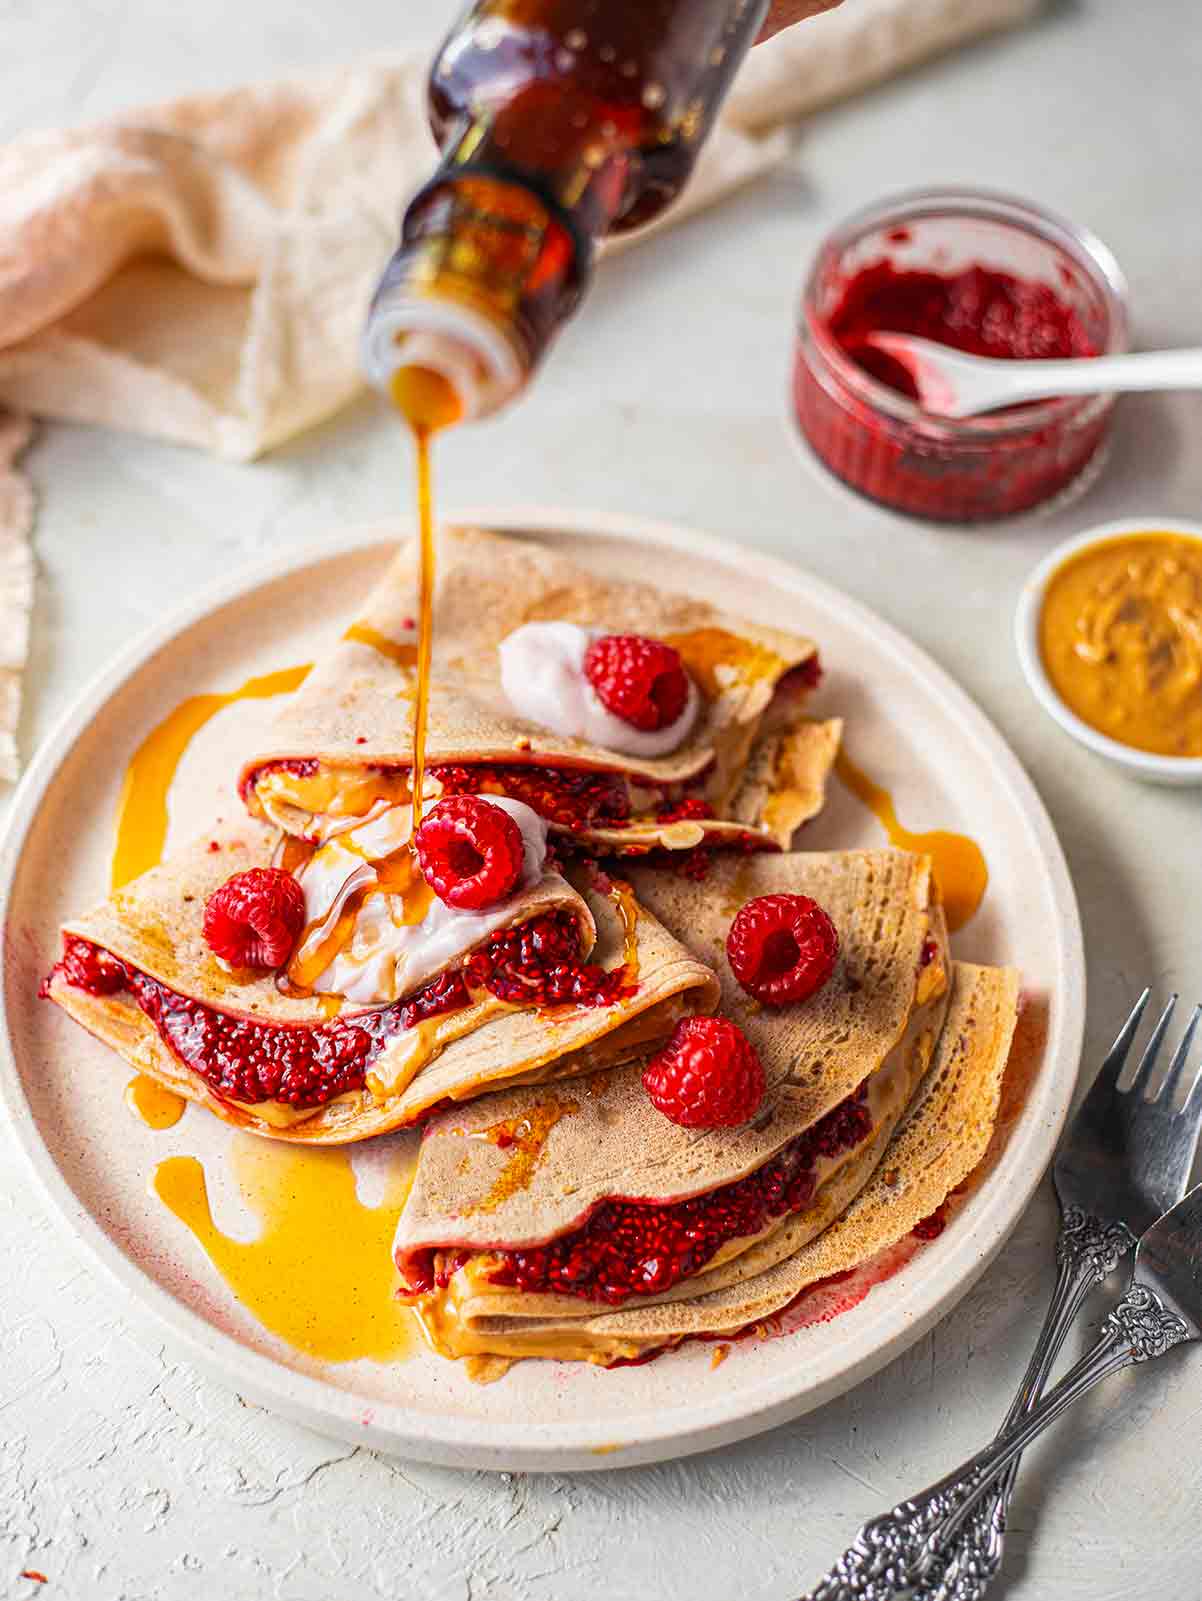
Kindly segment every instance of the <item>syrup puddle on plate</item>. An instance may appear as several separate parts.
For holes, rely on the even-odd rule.
[[[237,701],[268,698],[294,691],[308,675],[311,665],[300,665],[247,679],[239,688],[231,692],[198,694],[183,701],[145,737],[128,764],[117,808],[114,845],[110,873],[110,888],[117,890],[161,862],[168,824],[168,795],[180,762],[194,736],[220,711]]]
[[[307,1148],[280,1144],[238,1132],[228,1146],[228,1164],[244,1202],[259,1223],[257,1237],[245,1242],[221,1231],[212,1215],[203,1165],[193,1156],[173,1156],[158,1164],[151,1175],[149,1189],[193,1235],[233,1294],[267,1329],[301,1352],[327,1362],[400,1360],[412,1354],[421,1340],[412,1313],[395,1299],[398,1280],[391,1253],[394,1231],[412,1179],[412,1162],[396,1153],[380,1204],[368,1207],[359,1198],[350,1157],[345,1148]]]
[[[145,1074],[138,1074],[126,1085],[125,1102],[132,1115],[151,1130],[166,1130],[178,1123],[186,1107],[186,1100]]]
[[[843,785],[868,808],[882,825],[891,845],[903,850],[929,855],[932,859],[935,880],[941,894],[949,931],[954,932],[964,926],[978,909],[988,884],[988,866],[979,845],[968,836],[943,830],[916,832],[906,829],[899,821],[892,796],[863,772],[841,749],[836,757],[835,770]]]

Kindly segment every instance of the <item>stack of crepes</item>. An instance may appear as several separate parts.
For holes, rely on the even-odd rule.
[[[639,585],[603,580],[537,544],[451,529],[440,538],[425,796],[485,795],[515,818],[523,837],[523,872],[508,897],[484,911],[455,911],[431,892],[413,858],[409,778],[415,705],[418,580],[415,549],[406,545],[343,639],[280,713],[270,746],[247,761],[240,784],[251,815],[207,834],[64,928],[64,955],[46,985],[48,995],[135,1067],[239,1127],[295,1141],[345,1143],[397,1128],[505,1082],[543,1082],[642,1057],[687,1013],[714,1009],[718,979],[623,883],[600,872],[598,853],[653,852],[696,863],[702,841],[775,849],[819,805],[839,726],[806,722],[802,707],[818,672],[814,644]],[[675,639],[691,668],[696,706],[688,735],[669,755],[631,758],[585,739],[556,735],[515,711],[502,684],[502,641],[550,617],[559,631],[604,626]],[[231,876],[274,866],[290,870],[304,891],[305,921],[289,960],[278,969],[238,968],[214,953],[205,934],[206,905]],[[530,971],[533,944],[570,971],[569,1002],[542,994]]]
[[[980,1163],[991,1138],[1017,1011],[1018,979],[1014,971],[952,963],[927,858],[891,851],[723,858],[700,884],[638,869],[633,876],[640,899],[721,977],[721,1011],[751,1039],[765,1068],[769,1090],[755,1118],[737,1130],[679,1128],[654,1110],[632,1065],[548,1092],[506,1091],[437,1118],[425,1132],[413,1189],[399,1224],[394,1251],[401,1279],[435,1350],[467,1361],[482,1381],[499,1376],[515,1358],[539,1356],[614,1364],[693,1338],[736,1334],[780,1311],[818,1281],[853,1270],[927,1222]],[[732,915],[753,896],[782,893],[811,895],[827,910],[839,932],[841,952],[832,980],[809,1001],[769,1010],[744,995],[721,955]]]
[[[991,1135],[1018,1002],[1014,972],[954,964],[928,858],[897,851],[794,853],[794,832],[819,809],[841,729],[806,712],[821,670],[811,641],[727,615],[697,600],[599,576],[539,542],[450,529],[439,540],[424,803],[427,819],[464,796],[503,810],[520,831],[522,871],[507,896],[483,910],[446,905],[410,841],[418,599],[416,552],[406,546],[331,654],[312,671],[238,775],[249,816],[207,835],[64,929],[64,951],[47,994],[135,1066],[230,1122],[276,1138],[343,1143],[426,1121],[412,1192],[399,1222],[395,1252],[402,1285],[435,1349],[487,1379],[524,1355],[627,1361],[691,1336],[731,1334],[779,1310],[813,1282],[861,1263],[930,1217],[979,1162]],[[764,1068],[763,1100],[739,1126],[682,1127],[649,1099],[643,1069],[693,1016],[717,1012],[740,1030]],[[741,988],[726,958],[726,936],[739,910],[766,896],[804,897],[824,910],[839,938],[828,979],[808,998],[768,1006]],[[232,875],[275,865],[300,883],[305,914],[286,959],[270,970],[241,970],[213,952],[205,911]],[[619,637],[675,653],[687,683],[667,725],[649,734],[607,712],[581,665],[593,642]]]

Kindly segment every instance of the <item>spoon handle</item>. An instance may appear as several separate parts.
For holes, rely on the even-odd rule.
[[[1038,399],[1064,395],[1202,388],[1202,349],[1182,349],[1096,357],[1087,359],[1051,360],[1023,363],[1023,372],[1014,376],[1013,399]]]

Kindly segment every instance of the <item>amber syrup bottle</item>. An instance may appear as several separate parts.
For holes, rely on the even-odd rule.
[[[475,0],[445,41],[431,68],[428,103],[442,163],[406,209],[400,243],[374,295],[364,342],[365,366],[373,382],[395,394],[404,369],[425,369],[447,380],[464,419],[494,412],[521,390],[589,285],[597,245],[606,235],[648,222],[668,206],[685,185],[731,80],[761,26],[769,0]]]

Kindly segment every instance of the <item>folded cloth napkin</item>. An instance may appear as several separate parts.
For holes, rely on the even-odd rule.
[[[197,446],[228,459],[249,460],[343,407],[361,386],[357,342],[370,290],[395,243],[400,209],[436,160],[424,109],[426,60],[410,56],[355,65],[313,77],[181,99],[82,129],[31,134],[0,149],[0,674],[0,776],[10,772],[29,600],[29,491],[10,465],[26,436],[2,411],[102,423]],[[788,145],[781,124],[973,35],[1022,20],[1040,0],[847,0],[840,8],[784,32],[753,51],[672,221],[708,205],[778,162]]]
[[[15,462],[31,436],[31,424],[25,419],[0,412],[0,779],[14,780],[19,770],[15,735],[20,709],[21,678],[27,654],[30,613],[33,595],[33,559],[29,541],[34,511],[33,493],[26,478],[16,470]]]

